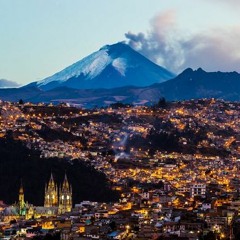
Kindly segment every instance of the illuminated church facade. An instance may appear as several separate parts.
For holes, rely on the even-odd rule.
[[[45,192],[44,207],[48,208],[49,207],[58,207],[58,213],[61,214],[65,213],[66,212],[70,212],[72,208],[72,188],[67,178],[67,175],[65,174],[64,180],[62,185],[58,188],[57,184],[54,181],[52,173],[49,182],[45,187]]]
[[[72,188],[67,178],[66,173],[63,182],[59,187],[54,180],[53,175],[51,174],[49,182],[46,184],[45,189],[44,202],[44,206],[34,206],[30,204],[24,200],[24,189],[22,183],[21,184],[19,191],[18,203],[15,204],[6,208],[4,212],[4,219],[7,220],[16,219],[21,217],[26,219],[43,217],[44,216],[48,217],[49,216],[55,216],[59,214],[63,214],[67,212],[71,212],[72,208]]]

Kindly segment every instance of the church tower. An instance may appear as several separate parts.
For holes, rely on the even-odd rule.
[[[20,216],[24,216],[26,213],[26,208],[24,198],[24,192],[22,182],[21,180],[21,185],[19,191],[19,214]]]
[[[45,192],[44,207],[51,207],[58,206],[58,190],[57,185],[54,181],[52,173],[51,172],[51,176],[49,182],[46,186],[45,188]]]
[[[64,181],[62,185],[61,187],[60,185],[59,196],[59,213],[61,214],[66,212],[70,212],[72,208],[72,189],[68,181],[67,176],[65,173]]]

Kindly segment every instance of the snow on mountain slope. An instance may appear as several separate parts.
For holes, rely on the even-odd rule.
[[[118,43],[111,45],[107,45],[103,47],[98,51],[93,53],[59,72],[49,77],[35,83],[37,87],[43,90],[49,90],[58,87],[62,87],[62,86],[79,89],[113,88],[132,85],[135,86],[146,86],[168,80],[174,77],[174,74],[163,68],[155,64],[134,50],[129,46],[123,43]]]
[[[112,61],[111,57],[107,54],[107,49],[102,49],[98,51],[97,51],[70,66],[48,78],[42,80],[37,83],[38,86],[45,85],[53,81],[57,81],[61,82],[66,81],[72,77],[78,77],[81,73],[85,75],[88,78],[93,78],[100,74],[108,64],[112,62]]]
[[[125,72],[127,67],[127,63],[126,59],[122,58],[117,58],[116,60],[115,58],[112,62],[112,66],[123,76],[125,76]]]

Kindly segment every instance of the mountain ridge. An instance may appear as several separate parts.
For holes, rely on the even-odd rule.
[[[127,103],[131,103],[137,105],[151,105],[157,102],[160,97],[164,97],[168,101],[177,101],[190,99],[211,98],[218,98],[231,101],[240,101],[240,74],[236,72],[231,72],[227,73],[221,72],[213,72],[208,73],[201,69],[195,70],[189,68],[185,70],[175,78],[162,83],[158,83],[145,87],[128,86],[110,89],[103,88],[93,89],[75,89],[63,86],[53,89],[45,91],[40,89],[35,86],[25,86],[20,88],[6,89],[0,89],[0,97],[2,100],[13,101],[17,101],[20,99],[35,103],[42,102],[49,103],[51,102],[57,104],[61,102],[66,102],[83,107],[91,108],[97,106],[106,106],[112,103],[120,102]]]
[[[166,98],[170,100],[183,100],[187,99],[208,98],[221,98],[225,100],[236,101],[240,101],[240,74],[236,72],[219,72],[221,71],[213,72],[207,72],[200,68],[196,70],[189,68],[185,70],[175,78],[168,81],[160,85],[156,85],[160,91],[165,93]]]
[[[209,98],[219,98],[231,101],[240,101],[240,74],[236,72],[207,72],[200,68],[194,70],[189,67],[177,76],[166,80],[164,74],[167,74],[167,78],[174,75],[163,68],[153,63],[142,55],[123,43],[118,43],[111,45],[106,45],[78,62],[51,76],[38,82],[34,82],[19,88],[0,89],[0,99],[10,101],[18,101],[22,99],[26,102],[39,103],[37,102],[54,103],[66,102],[76,105],[89,108],[97,106],[106,106],[110,104],[118,102],[129,103],[137,105],[151,105],[157,102],[162,97],[169,101],[176,101],[192,99]]]
[[[175,75],[162,67],[157,65],[149,60],[126,44],[120,42],[112,45],[106,45],[99,50],[91,54],[86,57],[49,77],[34,83],[28,84],[31,86],[35,86],[43,90],[50,90],[54,88],[64,86],[79,89],[94,89],[103,87],[108,89],[130,85],[139,86],[147,86],[157,82],[162,82],[175,77]]]

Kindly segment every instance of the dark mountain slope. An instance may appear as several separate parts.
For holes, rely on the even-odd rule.
[[[172,100],[194,99],[203,98],[219,98],[232,101],[240,101],[240,75],[236,72],[225,73],[223,72],[206,72],[200,68],[194,72],[192,69],[187,69],[182,73],[175,78],[164,83],[153,86],[153,89],[158,89],[167,99]]]
[[[0,98],[4,100],[17,101],[21,98],[25,101],[38,102],[52,102],[56,103],[63,102],[68,102],[74,104],[78,104],[85,107],[106,106],[112,103],[119,102],[135,104],[146,104],[150,105],[154,103],[158,102],[159,98],[164,96],[168,101],[177,101],[186,99],[217,98],[232,101],[240,101],[240,75],[236,72],[227,73],[219,72],[206,72],[201,69],[194,71],[191,69],[187,69],[175,78],[159,84],[154,84],[150,86],[144,87],[127,86],[119,88],[107,89],[102,88],[94,89],[76,89],[65,87],[56,88],[46,91],[42,91],[34,87],[27,87],[16,89],[12,89],[0,90]]]
[[[12,203],[18,200],[18,193],[21,180],[22,179],[25,195],[25,200],[36,205],[43,205],[45,184],[49,179],[52,170],[54,176],[58,183],[61,183],[66,172],[73,188],[73,202],[77,203],[83,200],[108,201],[117,200],[117,194],[111,190],[108,186],[107,180],[104,175],[98,172],[91,167],[84,164],[77,160],[69,162],[65,160],[55,159],[57,158],[48,159],[40,158],[36,152],[28,150],[19,143],[9,139],[0,139],[0,199],[8,203]]]

